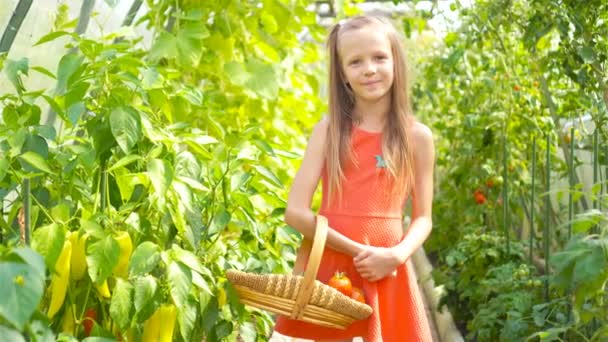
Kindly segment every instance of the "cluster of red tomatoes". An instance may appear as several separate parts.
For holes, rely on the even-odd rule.
[[[362,303],[366,303],[365,298],[363,291],[359,288],[352,285],[351,280],[347,277],[345,273],[341,272],[336,272],[329,280],[327,285],[337,290],[343,294],[353,299]]]

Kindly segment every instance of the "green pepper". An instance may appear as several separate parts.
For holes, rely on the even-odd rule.
[[[55,266],[55,272],[52,277],[51,282],[51,298],[47,314],[50,319],[57,313],[64,303],[66,293],[69,283],[69,279],[70,275],[72,246],[70,241],[66,239],[63,247]]]

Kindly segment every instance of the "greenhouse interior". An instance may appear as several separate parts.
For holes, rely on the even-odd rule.
[[[0,9],[0,265],[0,341],[350,341],[385,342],[608,341],[608,4],[607,0],[3,0]],[[391,218],[369,213],[342,214],[340,204],[363,211],[376,195],[404,195],[381,203],[398,211]],[[375,218],[380,222],[397,221],[396,241],[363,227]],[[365,178],[384,183],[354,185]],[[359,160],[372,145],[375,155]]]

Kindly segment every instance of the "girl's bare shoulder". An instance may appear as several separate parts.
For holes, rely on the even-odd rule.
[[[411,127],[412,138],[414,139],[415,144],[419,147],[421,145],[425,147],[433,147],[433,134],[430,128],[424,124],[418,121],[414,121]]]
[[[326,139],[329,126],[329,120],[327,116],[325,116],[321,119],[314,125],[310,139],[313,141],[317,141],[323,143],[324,143]]]

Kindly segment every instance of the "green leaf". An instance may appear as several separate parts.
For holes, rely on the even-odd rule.
[[[215,216],[209,229],[209,234],[214,234],[223,230],[227,225],[230,222],[231,216],[223,207]]]
[[[32,248],[44,257],[47,268],[54,272],[56,262],[63,247],[66,234],[66,228],[55,223],[49,225],[35,229],[32,238]]]
[[[64,115],[64,112],[62,106],[59,105],[55,99],[49,96],[43,94],[42,97],[43,98],[45,99],[53,111],[57,113],[60,116],[66,121],[67,121]]]
[[[38,40],[33,46],[35,46],[43,44],[47,42],[52,41],[60,37],[67,35],[73,35],[72,33],[64,31],[55,31],[57,32],[52,32],[47,34]]]
[[[8,170],[9,166],[9,159],[5,158],[1,159],[0,160],[0,182],[3,180]]]
[[[69,121],[72,125],[76,125],[76,124],[80,119],[82,115],[83,114],[84,114],[86,109],[85,104],[81,101],[80,101],[70,105],[67,109],[66,113]]]
[[[592,282],[597,277],[602,273],[597,271],[606,269],[607,259],[602,249],[598,247],[594,248],[589,246],[585,253],[577,259],[573,274],[573,281],[577,283],[588,282]]]
[[[26,263],[33,267],[34,270],[39,274],[44,275],[46,274],[46,270],[44,258],[38,253],[32,249],[25,247],[20,248],[16,248],[11,252],[17,256]]]
[[[596,58],[595,56],[595,52],[593,48],[589,46],[584,46],[578,51],[579,55],[586,63],[590,63],[594,62]]]
[[[199,178],[201,172],[201,168],[195,156],[191,152],[187,151],[183,151],[176,156],[175,169],[175,174],[179,176],[184,176],[193,179]]]
[[[193,138],[192,141],[199,145],[203,145],[216,143],[219,141],[213,137],[205,135],[200,135]]]
[[[583,213],[576,215],[571,222],[572,226],[572,231],[575,233],[581,233],[586,232],[593,227],[597,225],[603,220],[604,214],[600,211],[596,209],[591,209]]]
[[[207,334],[211,334],[213,328],[217,322],[219,314],[217,298],[216,297],[212,297],[205,309],[203,316],[203,327]]]
[[[274,185],[280,188],[284,188],[282,187],[284,186],[279,178],[272,172],[265,167],[261,165],[254,165],[255,169],[265,178],[271,182]]]
[[[162,58],[172,59],[177,57],[177,42],[176,37],[168,32],[164,31],[159,34],[159,35],[155,41],[149,53],[149,57],[151,61],[156,62]]]
[[[117,278],[112,297],[110,307],[110,315],[114,321],[122,330],[126,330],[129,325],[131,318],[133,291],[133,286],[127,281],[120,278]]]
[[[45,125],[39,125],[34,128],[34,133],[37,133],[41,138],[53,141],[56,139],[57,133],[54,127],[53,126]],[[48,154],[48,145],[47,147],[47,156]]]
[[[50,210],[51,214],[51,216],[55,222],[60,222],[58,223],[66,224],[70,219],[70,207],[68,203],[62,202],[55,206]]]
[[[127,155],[119,160],[106,171],[111,171],[121,167],[123,167],[130,164],[134,162],[142,159],[142,157],[138,155]]]
[[[141,185],[145,188],[148,188],[150,182],[147,173],[136,173],[134,174],[130,174],[120,175],[116,177],[116,181],[120,191],[123,201],[129,201],[137,185]]]
[[[87,257],[88,271],[89,275],[94,282],[99,285],[110,276],[119,259],[120,248],[117,242],[109,235],[103,239],[88,245],[87,250]]]
[[[597,183],[592,185],[591,192],[594,196],[596,196],[600,195],[602,190],[603,184],[604,183],[599,182]]]
[[[239,334],[243,339],[245,341],[256,341],[257,339],[257,332],[255,324],[251,322],[244,322],[244,323],[240,325],[240,329]]]
[[[176,260],[182,263],[187,266],[191,269],[201,274],[204,273],[202,264],[198,258],[195,254],[189,251],[177,247],[174,249],[174,253]]]
[[[53,331],[49,326],[48,322],[46,320],[40,319],[34,315],[34,321],[30,322],[29,330],[31,333],[30,337],[31,337],[30,341],[41,342],[52,341],[56,341],[56,335]]]
[[[138,142],[139,142],[142,136],[142,126],[139,114],[137,111],[130,107],[123,106],[114,109],[110,115],[110,125],[112,133],[121,149],[125,154],[129,154],[132,147]]]
[[[134,297],[134,304],[136,312],[138,313],[153,302],[153,299],[158,287],[156,278],[150,275],[145,276],[137,278],[134,283],[135,292]]]
[[[177,318],[182,338],[186,341],[192,340],[191,334],[197,320],[197,303],[193,298],[189,298],[185,306],[179,306],[177,314],[178,314]]]
[[[214,330],[217,340],[222,340],[226,337],[231,334],[233,329],[233,325],[230,321],[222,320],[221,322],[214,327]]]
[[[205,25],[200,22],[191,22],[187,24],[177,32],[176,43],[180,59],[180,64],[197,67],[202,54],[203,48],[201,40],[209,36],[209,32],[206,28]]]
[[[209,286],[207,282],[200,274],[196,272],[191,273],[192,277],[192,281],[193,285],[194,285],[200,289],[201,289],[210,295],[213,295],[213,292]]]
[[[231,61],[224,65],[224,71],[227,75],[229,80],[235,84],[243,86],[245,85],[249,76],[247,72],[242,64],[235,61]]]
[[[13,85],[19,94],[25,90],[21,78],[21,74],[28,75],[29,64],[29,60],[27,58],[23,58],[17,61],[11,60],[10,59],[6,61],[5,69],[5,73],[6,73],[9,80]]]
[[[253,142],[256,146],[266,153],[272,156],[276,156],[275,155],[273,148],[264,140],[258,139],[254,139]]]
[[[56,79],[55,75],[47,69],[43,67],[39,66],[35,66],[31,68],[31,69],[36,71],[53,79]]]
[[[275,69],[272,65],[264,63],[258,60],[253,59],[246,63],[246,68],[250,75],[246,85],[248,88],[264,98],[269,99],[276,99],[278,95],[279,86],[277,82],[278,76],[276,73]]]
[[[203,94],[201,90],[197,88],[191,87],[186,87],[178,92],[179,95],[185,99],[190,103],[195,106],[199,107],[203,105]]]
[[[101,226],[97,222],[83,219],[80,219],[80,225],[85,232],[91,236],[92,236],[98,239],[102,239],[106,237],[106,234]]]
[[[34,152],[30,151],[28,151],[19,156],[20,159],[26,162],[31,166],[38,170],[43,171],[50,174],[54,174],[53,173],[49,166],[46,162],[41,156]]]
[[[177,307],[183,307],[186,305],[191,285],[191,274],[189,269],[177,262],[170,262],[167,275],[169,284],[170,293],[173,300]]]
[[[170,165],[168,161],[159,159],[153,159],[148,162],[148,172],[150,180],[155,190],[159,196],[164,196],[171,183],[173,176],[172,170]]]
[[[44,159],[48,159],[49,153],[48,144],[44,138],[38,135],[34,134],[28,134],[24,143],[22,150],[22,152],[26,152],[30,151],[35,153],[40,156]]]
[[[560,340],[559,337],[561,334],[569,330],[569,327],[561,327],[557,328],[553,328],[533,334],[527,340],[532,342],[534,337],[539,337],[541,342],[547,342],[556,341]]]
[[[84,57],[80,56],[75,53],[69,53],[62,57],[59,63],[57,75],[57,83],[56,92],[61,95],[65,93],[68,88],[69,81],[70,79],[80,67],[83,61]]]
[[[35,268],[27,264],[8,262],[2,262],[0,265],[0,286],[3,292],[0,298],[0,316],[20,330],[22,330],[40,303],[44,289],[45,281],[45,274],[38,273]]]
[[[131,257],[129,265],[129,274],[134,275],[142,275],[151,272],[157,266],[160,259],[160,250],[158,246],[152,242],[146,241],[137,246]]]
[[[4,326],[0,325],[0,336],[2,336],[5,341],[18,342],[26,342],[26,341],[21,333],[17,331]]]

